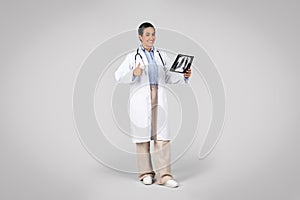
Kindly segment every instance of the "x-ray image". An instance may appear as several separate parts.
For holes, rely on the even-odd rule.
[[[186,73],[186,72],[191,66],[194,56],[179,54],[178,54],[170,70],[171,71],[181,73]]]

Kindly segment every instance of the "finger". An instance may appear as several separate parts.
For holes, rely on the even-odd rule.
[[[140,68],[140,62],[137,67],[138,68]]]
[[[192,73],[188,72],[183,75],[188,78],[189,76],[190,78],[190,74]]]

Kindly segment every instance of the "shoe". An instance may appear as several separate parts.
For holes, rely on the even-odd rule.
[[[147,185],[151,185],[153,182],[152,177],[149,175],[148,175],[144,177],[143,180],[143,184]]]
[[[165,184],[164,182],[164,185],[171,188],[175,188],[179,186],[177,182],[175,180],[171,179],[172,180],[168,180]]]

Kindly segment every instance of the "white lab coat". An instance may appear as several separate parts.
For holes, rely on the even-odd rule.
[[[147,58],[140,46],[139,51],[143,59],[140,58],[140,56],[136,56],[136,63],[135,60],[136,50],[133,52],[128,54],[123,62],[119,67],[115,73],[116,82],[121,83],[130,84],[129,107],[129,114],[131,125],[131,134],[133,143],[147,142],[151,140],[151,101],[148,72],[148,63]],[[157,140],[171,140],[168,128],[168,108],[167,97],[164,85],[167,84],[178,84],[188,83],[184,79],[183,74],[168,71],[171,66],[170,60],[166,53],[162,51],[160,51],[161,56],[165,64],[165,67],[163,64],[156,49],[154,47],[154,54],[155,60],[158,66],[158,105],[157,128]],[[142,75],[138,76],[133,79],[133,71],[139,63],[143,71]]]

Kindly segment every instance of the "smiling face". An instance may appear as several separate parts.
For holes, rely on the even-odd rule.
[[[156,36],[155,35],[155,29],[151,27],[149,27],[144,29],[142,37],[140,34],[139,36],[140,42],[141,40],[142,45],[146,50],[150,51],[151,47],[152,48],[155,41]]]

